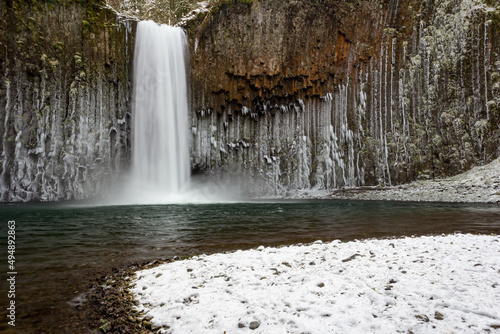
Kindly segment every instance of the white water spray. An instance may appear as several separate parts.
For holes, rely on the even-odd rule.
[[[136,37],[134,67],[133,106],[133,139],[132,162],[132,176],[137,186],[156,197],[155,201],[160,200],[157,195],[176,196],[188,187],[190,176],[188,132],[188,112],[186,67],[185,60],[186,40],[185,35],[181,28],[164,25],[159,25],[151,21],[145,21],[138,24]]]

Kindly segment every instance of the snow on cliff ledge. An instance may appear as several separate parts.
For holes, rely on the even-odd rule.
[[[456,235],[357,241],[343,243],[339,241],[275,248],[261,248],[225,254],[204,255],[163,265],[138,272],[133,291],[139,302],[139,309],[147,312],[154,326],[161,327],[163,333],[416,333],[467,333],[500,332],[500,236]]]
[[[343,199],[376,200],[419,201],[457,202],[478,203],[500,203],[500,157],[489,164],[482,166],[478,166],[464,173],[449,178],[432,180],[418,181],[405,185],[383,188],[348,188],[335,191],[329,195],[321,194],[316,197]]]

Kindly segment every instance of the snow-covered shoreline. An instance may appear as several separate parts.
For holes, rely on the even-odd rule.
[[[133,291],[139,303],[138,309],[146,313],[155,327],[163,327],[162,333],[401,333],[500,332],[500,236],[456,235],[409,237],[398,239],[378,239],[344,242],[337,241],[275,248],[267,247],[224,254],[202,255],[144,270],[138,271]]]
[[[464,173],[449,178],[429,180],[421,180],[408,184],[396,186],[382,187],[373,187],[345,188],[333,191],[313,191],[309,190],[299,191],[290,194],[290,198],[305,199],[378,200],[401,201],[449,202],[472,203],[500,203],[500,157],[487,165],[475,167]]]

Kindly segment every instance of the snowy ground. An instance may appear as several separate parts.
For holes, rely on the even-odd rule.
[[[138,308],[144,310],[156,326],[164,326],[162,332],[171,333],[416,333],[500,333],[500,236],[457,235],[357,241],[343,243],[339,241],[275,248],[261,248],[225,254],[204,255],[163,265],[138,272],[133,291],[140,303]]]
[[[418,201],[454,202],[479,203],[500,203],[500,158],[486,165],[476,167],[467,172],[451,177],[442,179],[418,181],[405,185],[381,188],[377,187],[348,188],[332,191],[304,191],[291,194],[295,198],[325,198],[342,199],[375,200]]]

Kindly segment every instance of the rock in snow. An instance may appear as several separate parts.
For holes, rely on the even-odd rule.
[[[463,333],[496,332],[500,326],[500,237],[456,234],[413,238],[368,240],[345,242],[336,241],[278,248],[269,247],[223,254],[203,255],[138,272],[133,291],[139,303],[138,308],[152,318],[153,325],[161,327],[163,333],[385,333]],[[346,262],[354,254],[360,254]]]

